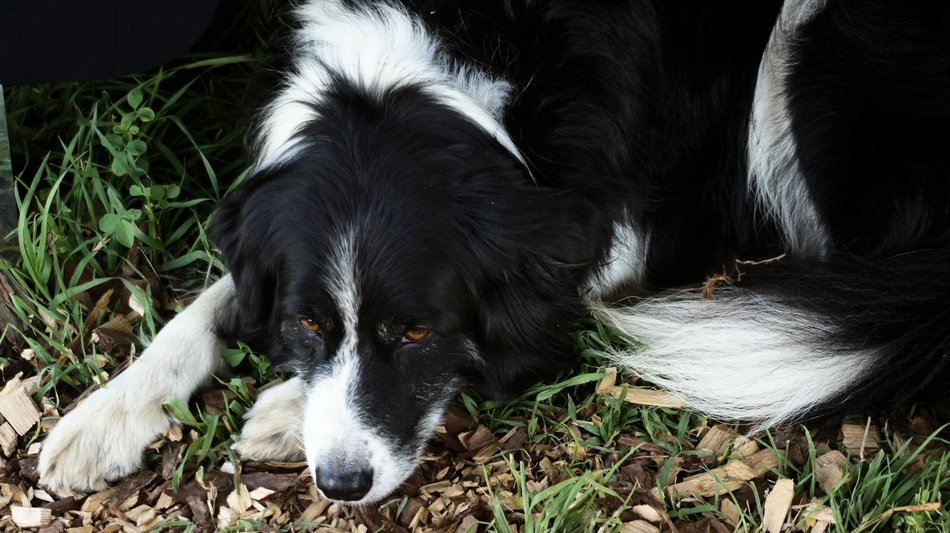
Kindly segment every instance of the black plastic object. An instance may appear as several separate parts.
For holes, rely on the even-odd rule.
[[[186,53],[202,35],[210,23],[218,4],[218,0],[0,0],[0,84],[15,85],[54,81],[79,81],[109,78],[150,69]]]

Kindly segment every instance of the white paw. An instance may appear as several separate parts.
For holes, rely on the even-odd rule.
[[[192,305],[169,322],[154,339],[146,351],[126,370],[109,382],[105,388],[95,392],[55,426],[44,443],[38,466],[41,483],[58,494],[68,495],[73,491],[103,490],[108,482],[127,476],[140,468],[143,450],[170,426],[170,419],[163,410],[162,404],[169,396],[186,401],[205,380],[224,366],[221,357],[222,341],[216,334],[217,316],[232,305],[234,286],[230,276],[225,276],[199,296]]]
[[[281,461],[302,461],[304,457],[301,436],[301,428],[303,412],[302,403],[302,379],[293,378],[263,392],[250,410],[246,413],[244,426],[239,440],[232,446],[243,459],[262,461],[272,460]]]
[[[59,495],[70,495],[73,491],[84,492],[103,490],[108,482],[128,476],[141,466],[143,450],[169,427],[170,422],[158,402],[143,406],[141,402],[130,401],[122,387],[114,383],[95,392],[57,423],[43,444],[38,465],[41,483]]]

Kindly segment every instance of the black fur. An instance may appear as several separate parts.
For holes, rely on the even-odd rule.
[[[576,287],[594,259],[593,208],[573,193],[533,185],[525,169],[478,129],[453,113],[447,113],[413,88],[393,92],[377,103],[341,79],[319,112],[323,120],[312,123],[300,134],[307,139],[321,139],[293,163],[252,176],[221,208],[215,222],[221,248],[233,270],[243,310],[237,332],[227,333],[268,351],[276,362],[305,368],[300,351],[284,344],[280,321],[291,321],[315,301],[328,301],[320,264],[341,226],[355,225],[360,236],[359,253],[363,260],[364,308],[397,311],[414,318],[448,322],[442,330],[456,330],[477,343],[486,361],[464,370],[468,378],[499,394],[523,387],[525,378],[535,380],[572,364],[569,332],[581,306]],[[547,210],[553,207],[564,216],[550,217]],[[340,322],[339,317],[326,316],[325,323]],[[368,321],[374,323],[393,317],[381,316]]]
[[[836,249],[863,256],[882,257],[933,243],[948,243],[950,222],[950,89],[950,36],[947,31],[950,18],[950,4],[943,2],[833,2],[801,30],[795,46],[797,65],[788,82],[792,100],[792,129],[798,142],[802,173],[821,216],[825,221]]]
[[[326,88],[315,119],[296,134],[306,147],[297,158],[259,170],[222,206],[215,225],[221,248],[237,282],[241,321],[233,335],[268,351],[275,360],[309,373],[332,355],[342,333],[326,286],[328,249],[343,230],[357,233],[363,331],[374,360],[367,381],[399,384],[394,393],[366,401],[369,412],[385,404],[413,411],[402,397],[454,377],[496,393],[513,390],[569,366],[573,358],[569,331],[582,310],[591,277],[606,264],[616,222],[628,220],[649,237],[644,274],[634,288],[641,292],[699,283],[735,260],[773,257],[786,250],[779,224],[749,193],[747,149],[750,115],[760,61],[782,4],[776,2],[724,3],[541,1],[406,1],[453,58],[511,82],[515,90],[502,121],[528,162],[528,168],[479,127],[410,84],[373,97],[356,82],[339,77]],[[823,254],[747,270],[738,289],[757,292],[836,324],[835,334],[814,336],[816,353],[869,350],[876,369],[853,384],[845,398],[828,399],[835,405],[907,399],[928,385],[946,387],[950,323],[950,240],[950,10],[944,2],[913,3],[834,1],[794,34],[794,60],[785,85],[801,176],[830,241]],[[375,328],[399,330],[413,319],[430,324],[440,343],[407,363],[399,343],[382,340]],[[319,347],[290,331],[298,315],[315,315],[325,327]],[[478,358],[466,353],[470,342],[477,348]]]

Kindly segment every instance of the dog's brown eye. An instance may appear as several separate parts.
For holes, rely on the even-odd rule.
[[[429,331],[427,328],[419,327],[412,327],[404,329],[403,342],[413,343],[422,341],[429,335]]]
[[[302,318],[298,321],[301,327],[310,333],[315,334],[320,333],[321,329],[320,324],[314,320],[307,318]]]

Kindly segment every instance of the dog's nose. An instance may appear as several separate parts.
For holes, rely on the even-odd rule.
[[[357,501],[363,498],[372,487],[373,469],[351,469],[337,470],[330,468],[315,468],[315,483],[327,498],[342,501]]]

